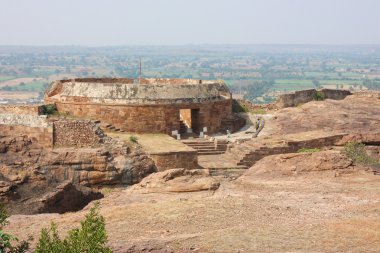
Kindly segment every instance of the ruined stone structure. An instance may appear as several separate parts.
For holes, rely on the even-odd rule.
[[[10,106],[0,106],[0,137],[7,136],[27,136],[37,141],[42,146],[46,148],[52,148],[53,146],[62,147],[71,147],[94,146],[104,141],[104,134],[97,124],[89,120],[54,119],[48,119],[47,115],[42,115],[43,111],[43,106],[38,105],[34,106]]]
[[[317,96],[323,96],[320,98],[325,99],[327,99],[340,100],[352,94],[350,91],[346,90],[324,89],[322,89],[318,91],[314,89],[308,89],[310,90],[305,90],[297,91],[293,93],[291,93],[280,95],[275,104],[277,108],[281,108],[292,107],[312,101],[318,99]]]
[[[86,78],[82,79],[63,80],[52,83],[45,94],[45,104],[55,104],[59,113],[82,118],[96,119],[105,124],[110,124],[119,129],[130,132],[145,133],[165,133],[170,134],[174,130],[181,131],[181,123],[196,133],[201,132],[205,126],[208,133],[215,133],[222,130],[223,121],[230,120],[232,116],[232,101],[231,94],[224,82],[220,81],[207,81],[187,79],[141,79],[139,84],[134,79],[119,78]]]

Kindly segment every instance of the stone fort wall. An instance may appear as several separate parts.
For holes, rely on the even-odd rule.
[[[27,136],[41,145],[47,148],[51,148],[53,147],[53,143],[52,132],[53,132],[52,127],[34,127],[26,126],[8,125],[0,124],[0,137],[5,136]]]
[[[60,147],[79,146],[93,146],[104,141],[104,133],[96,124],[90,121],[66,120],[60,120],[52,122],[49,122],[46,115],[39,115],[17,114],[4,113],[0,115],[0,137],[5,136],[27,136],[41,145],[47,148],[51,148],[54,146]],[[16,108],[15,112],[19,112]]]
[[[41,145],[45,147],[51,148],[53,145],[53,140],[52,136],[53,130],[51,125],[46,120],[46,116],[42,115],[15,114],[8,113],[0,113],[0,136],[22,136],[26,135],[32,139],[36,141]],[[21,107],[19,110],[15,107],[8,107],[7,112],[13,111],[16,113],[21,113],[29,110],[31,108],[23,109],[27,107]],[[31,112],[36,112],[33,108]]]
[[[76,117],[99,120],[104,124],[110,124],[117,128],[130,132],[143,133],[163,133],[170,134],[175,130],[180,130],[180,109],[194,109],[194,121],[197,129],[192,129],[196,132],[206,126],[209,133],[220,132],[222,120],[231,116],[232,112],[232,103],[231,94],[223,81],[211,80],[179,79],[141,79],[139,84],[132,79],[122,78],[85,78],[52,82],[45,94],[45,104],[55,104],[59,113],[72,115]]]
[[[0,114],[9,114],[26,115],[24,114],[33,115],[38,115],[42,114],[42,106],[40,105],[0,105]]]
[[[343,99],[347,96],[352,94],[350,91],[346,90],[323,89],[319,91],[315,89],[309,89],[311,90],[307,90],[297,91],[293,93],[286,94],[280,95],[275,104],[277,108],[281,108],[292,107],[315,100],[316,96],[317,96],[317,92],[320,92],[324,97],[326,99],[330,99],[339,100]]]
[[[107,123],[126,131],[140,133],[163,133],[170,134],[174,130],[179,130],[180,109],[199,109],[199,127],[207,127],[210,133],[220,132],[222,119],[231,115],[232,111],[232,100],[223,100],[214,102],[198,104],[180,105],[120,105],[77,103],[72,103],[56,102],[55,104],[59,112],[72,115],[83,118],[100,120],[103,123]]]

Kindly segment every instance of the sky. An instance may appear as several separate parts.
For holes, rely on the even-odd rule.
[[[380,44],[380,0],[0,0],[0,45],[81,45],[85,46],[162,45],[212,44]]]

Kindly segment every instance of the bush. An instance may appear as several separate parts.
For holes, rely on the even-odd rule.
[[[45,105],[41,106],[43,116],[44,115],[50,115],[57,114],[58,112],[56,106],[53,104],[47,104],[49,105]]]
[[[138,138],[136,136],[132,135],[129,137],[129,140],[134,143],[137,143],[138,142]]]
[[[315,95],[314,96],[314,100],[319,101],[323,101],[325,98],[325,94],[321,91],[316,91]]]
[[[241,104],[237,101],[234,100],[233,103],[232,110],[234,113],[238,113],[245,112],[245,113],[249,111],[249,109],[245,106]]]
[[[366,153],[365,146],[363,143],[355,142],[348,142],[344,147],[344,154],[358,164],[369,165],[377,163],[377,161],[371,157]]]
[[[105,246],[107,242],[107,236],[104,219],[99,213],[99,203],[96,203],[94,207],[90,209],[90,213],[86,215],[85,220],[81,222],[81,227],[78,229],[74,229],[68,232],[68,236],[63,240],[60,239],[57,231],[57,227],[53,222],[50,229],[42,229],[39,241],[35,253],[81,253],[85,252],[90,253],[112,253],[111,249]]]
[[[318,148],[302,148],[298,150],[297,153],[310,153],[319,152],[322,150]]]
[[[6,219],[10,216],[2,203],[0,203],[0,253],[22,253],[29,249],[29,244],[32,239],[30,236],[27,241],[23,241],[21,242],[16,246],[12,246],[12,241],[14,241],[18,242],[18,240],[15,236],[8,234],[3,231],[3,229],[8,223]]]

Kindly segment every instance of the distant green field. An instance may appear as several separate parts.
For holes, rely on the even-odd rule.
[[[310,89],[314,87],[312,81],[310,80],[305,80],[299,79],[301,80],[295,79],[276,79],[275,82],[274,86],[274,90],[279,91],[292,91],[297,90]]]
[[[0,76],[0,82],[14,79],[16,77],[10,76]]]
[[[34,82],[27,83],[24,85],[18,85],[13,87],[12,86],[13,90],[24,91],[35,91],[39,92],[44,91],[44,83],[46,82],[36,81]]]
[[[312,82],[312,80],[292,79],[279,79],[275,80],[274,90],[281,91],[292,91],[299,90],[315,88]],[[345,80],[333,79],[330,79],[326,80],[319,80],[320,85],[353,85],[355,84],[360,85],[362,84],[362,80]]]
[[[364,75],[359,73],[353,72],[344,72],[346,73],[342,73],[342,77],[350,78],[361,79],[363,76]]]
[[[305,76],[308,77],[315,77],[316,79],[321,78],[327,77],[328,78],[337,78],[338,76],[338,74],[334,72],[304,72]]]
[[[362,81],[360,80],[339,80],[336,79],[332,80],[320,80],[319,82],[322,84],[358,84],[358,85],[362,84]]]
[[[37,69],[33,71],[33,75],[36,76],[48,76],[53,74],[56,72],[52,69]]]
[[[224,80],[227,85],[229,86],[233,86],[235,82],[235,80],[226,79]]]

